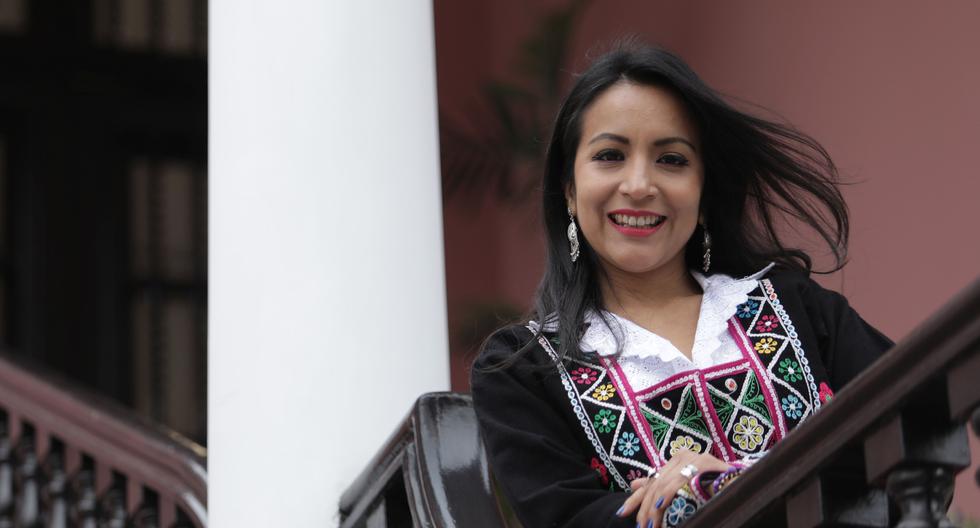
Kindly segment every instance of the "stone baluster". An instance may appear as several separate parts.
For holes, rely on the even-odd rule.
[[[941,425],[927,421],[935,418],[938,413],[927,414],[920,411],[907,414],[900,414],[885,423],[865,439],[865,457],[868,482],[885,482],[886,490],[902,512],[898,528],[945,528],[953,526],[945,515],[952,496],[955,473],[970,465],[969,450],[965,433],[961,426]]]
[[[86,467],[82,467],[71,481],[72,503],[69,512],[70,525],[79,528],[98,528],[97,517],[97,497],[95,489],[94,476],[92,470]]]
[[[901,511],[901,520],[897,528],[935,528],[933,514],[930,503],[930,495],[929,476],[926,470],[921,468],[895,469],[888,475],[886,489],[888,493],[899,507]]]
[[[99,523],[99,528],[126,528],[126,523],[127,517],[125,505],[124,493],[118,486],[114,485],[107,490],[101,500],[99,500],[101,513]]]
[[[15,499],[14,494],[14,469],[13,452],[6,419],[0,419],[0,528],[11,528],[13,525],[13,519]]]
[[[44,464],[45,483],[42,489],[42,513],[45,528],[68,528],[67,478],[64,470],[63,457],[59,450],[51,450]]]
[[[25,430],[18,443],[15,453],[17,464],[15,472],[16,491],[15,506],[15,525],[19,528],[40,528],[41,524],[39,498],[39,466],[35,449],[33,432]]]

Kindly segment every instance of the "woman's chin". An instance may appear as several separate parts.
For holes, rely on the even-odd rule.
[[[606,260],[606,263],[610,265],[620,272],[635,275],[642,275],[652,273],[667,267],[671,260],[659,255],[658,256],[642,255],[631,255]]]

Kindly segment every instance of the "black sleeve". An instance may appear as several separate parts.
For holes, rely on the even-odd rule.
[[[530,331],[521,327],[511,327],[496,333],[486,344],[472,371],[471,382],[474,405],[493,473],[522,524],[527,528],[564,527],[612,527],[633,528],[635,517],[619,518],[615,514],[629,495],[624,492],[612,492],[603,487],[599,474],[589,465],[593,456],[583,444],[584,432],[571,421],[574,417],[567,402],[559,401],[561,385],[554,366],[547,369],[550,360],[537,345],[507,369],[488,370],[512,355],[533,337]]]
[[[808,280],[807,295],[804,296],[817,339],[821,356],[829,377],[831,387],[835,390],[842,388],[894,345],[891,340],[860,317],[841,294],[823,288],[812,280]]]

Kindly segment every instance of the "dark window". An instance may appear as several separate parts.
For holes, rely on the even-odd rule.
[[[206,333],[206,174],[201,164],[186,160],[137,158],[129,166],[129,252],[131,335],[133,355],[133,403],[139,411],[193,438],[203,438],[205,429],[206,383],[205,359]]]

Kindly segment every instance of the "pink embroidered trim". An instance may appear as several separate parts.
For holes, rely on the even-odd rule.
[[[711,419],[705,420],[705,424],[708,428],[714,441],[713,447],[717,446],[713,451],[720,455],[728,461],[724,449],[726,441],[719,432],[720,428],[715,426],[718,423],[714,408],[707,394],[706,384],[702,373],[698,370],[697,375],[697,383],[692,386],[698,398],[703,415],[706,414],[711,415]]]
[[[635,393],[636,397],[645,401],[651,399],[661,392],[666,392],[686,383],[697,373],[697,369],[692,369],[681,372],[667,378],[657,384],[653,385]]]
[[[716,446],[717,446],[716,453],[726,462],[731,462],[740,458],[734,451],[725,433],[724,424],[721,423],[718,417],[717,412],[711,400],[709,390],[705,376],[702,375],[699,379],[702,391],[709,397],[705,398],[704,407],[705,414],[709,416],[708,425],[712,430],[713,437],[717,439]],[[720,431],[720,434],[714,431]]]
[[[668,392],[681,386],[689,385],[697,400],[698,408],[705,414],[714,414],[714,409],[706,395],[706,387],[703,375],[700,370],[694,369],[677,374],[652,387],[634,395],[635,401],[639,404],[647,402],[664,392]],[[727,458],[725,451],[715,447],[727,445],[719,433],[718,422],[715,416],[714,419],[705,420],[705,424],[712,438],[712,450],[723,458]],[[719,366],[720,369],[733,364],[730,363]]]
[[[756,376],[757,380],[763,388],[763,394],[771,416],[776,425],[775,437],[770,442],[770,446],[785,437],[787,430],[783,416],[775,404],[777,398],[774,387],[758,357],[752,350],[750,342],[741,325],[732,316],[729,320],[729,331],[742,351],[745,358],[749,360],[752,369]]]
[[[669,377],[658,383],[635,393],[636,397],[641,397],[643,401],[647,401],[660,393],[669,391],[674,389],[679,385],[678,381],[687,382],[688,377],[700,373],[713,379],[716,373],[737,367],[741,365],[748,369],[744,359],[713,366],[703,369],[692,369],[681,372]]]
[[[628,415],[635,429],[641,437],[641,442],[648,459],[655,468],[663,467],[665,462],[659,458],[657,446],[653,445],[652,433],[649,427],[649,423],[644,419],[637,406],[636,397],[628,380],[617,362],[613,359],[601,358],[600,361],[610,374],[610,378],[619,391]]]
[[[749,369],[749,364],[743,359],[710,367],[703,370],[702,371],[706,379],[715,379],[722,376],[740,372]]]
[[[702,370],[696,369],[688,370],[674,375],[657,384],[634,394],[631,388],[628,395],[631,400],[635,401],[636,405],[650,401],[661,394],[675,389],[681,386],[690,384],[697,400],[700,408],[708,417],[705,422],[713,441],[712,452],[727,462],[740,459],[724,433],[724,426],[717,417],[717,413],[708,395],[708,389],[706,380],[734,373],[750,370],[750,363],[744,359],[717,365]],[[654,445],[654,449],[659,455],[659,446],[655,446],[652,441],[652,432],[650,444]],[[626,376],[619,369],[619,375],[625,382]],[[651,457],[658,465],[665,462]],[[644,419],[643,425],[649,426]]]

